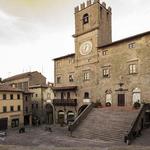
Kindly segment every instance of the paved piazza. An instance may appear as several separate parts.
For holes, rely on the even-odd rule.
[[[43,125],[42,127],[35,128],[37,127],[31,128],[26,128],[26,132],[22,134],[20,134],[19,135],[18,130],[9,130],[8,133],[7,137],[4,139],[0,139],[0,150],[48,150],[64,150],[62,149],[71,150],[81,150],[79,149],[86,150],[91,150],[89,149],[96,150],[100,149],[103,150],[126,150],[130,149],[137,150],[150,150],[150,148],[146,148],[145,146],[144,148],[140,147],[144,144],[134,147],[136,146],[127,146],[126,144],[122,143],[107,142],[99,140],[91,139],[78,139],[73,137],[69,137],[69,133],[67,132],[67,128],[65,127],[60,128],[59,126],[52,127],[52,132],[49,132],[44,130],[45,128]],[[121,145],[122,147],[118,146]]]

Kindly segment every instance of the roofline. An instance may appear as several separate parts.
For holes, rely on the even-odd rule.
[[[53,59],[54,61],[57,60],[65,58],[70,57],[75,55],[75,53],[71,53],[73,54],[70,54],[59,57]]]
[[[0,90],[0,92],[17,92],[24,93],[24,91],[20,90]]]
[[[111,43],[103,45],[97,48],[104,48],[108,46],[109,46],[120,43],[126,41],[136,38],[142,37],[142,36],[150,34],[150,31],[146,31],[148,32],[145,32],[135,35],[122,39],[121,39],[117,41],[115,41]]]
[[[34,86],[29,86],[29,89],[36,88],[48,88],[48,85],[32,85]]]
[[[11,81],[20,79],[25,78],[29,78],[30,74],[31,75],[35,73],[39,73],[40,74],[46,79],[46,78],[41,72],[35,71],[30,71],[32,72],[27,72],[14,75],[9,77],[2,80],[3,83]],[[29,76],[25,76],[28,75],[29,75]],[[26,77],[21,77],[24,76]]]

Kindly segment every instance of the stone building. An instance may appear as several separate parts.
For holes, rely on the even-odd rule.
[[[112,42],[111,33],[112,35],[111,20],[112,12],[110,7],[107,8],[105,3],[100,3],[99,0],[94,0],[94,3],[89,0],[85,3],[87,4],[83,3],[75,8],[75,34],[73,35],[75,43],[75,53],[64,56],[59,57],[54,59],[54,78],[55,76],[54,93],[55,97],[53,103],[56,110],[56,119],[58,123],[61,120],[66,121],[68,117],[68,113],[70,112],[73,119],[73,115],[76,116],[91,102],[100,102],[104,106],[132,106],[136,102],[140,102],[138,103],[149,101],[150,93],[149,95],[150,85],[150,51],[149,53],[150,45],[150,31],[132,36],[127,38]]]
[[[52,90],[53,84],[51,83],[47,83],[49,84],[39,85],[34,85],[29,87],[30,92],[32,92],[33,93],[32,98],[32,112],[36,118],[37,115],[38,117],[39,118],[41,123],[48,123],[52,124],[54,119],[53,114],[53,108],[50,110],[45,109],[47,108],[49,103],[51,103],[54,98],[53,92]]]
[[[24,91],[24,99],[23,103],[24,111],[24,119],[25,125],[27,124],[31,124],[33,120],[34,123],[36,119],[37,120],[40,122],[41,122],[44,105],[44,96],[45,92],[49,87],[46,83],[46,78],[40,73],[36,71],[33,72],[28,72],[16,75],[3,80],[3,82],[7,83],[13,87],[18,87],[16,88],[20,89]],[[49,91],[52,92],[52,91],[53,90]],[[48,93],[51,94],[53,93]]]
[[[24,124],[23,109],[23,91],[19,89],[15,88],[12,87],[6,84],[0,84],[0,130],[5,130],[9,128],[15,128],[23,125]]]

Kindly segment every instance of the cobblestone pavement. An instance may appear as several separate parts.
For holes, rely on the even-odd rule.
[[[86,150],[99,150],[97,149],[106,150],[128,150],[129,147],[132,150],[132,147],[133,146],[128,146],[122,142],[123,143],[115,143],[112,141],[107,142],[105,141],[94,139],[83,139],[70,137],[66,127],[61,127],[63,128],[57,127],[59,126],[52,127],[52,132],[45,131],[44,129],[45,129],[43,125],[42,127],[34,128],[26,128],[26,132],[22,134],[20,134],[19,135],[18,130],[9,130],[8,133],[7,137],[3,140],[0,139],[0,144],[4,146],[0,146],[0,150],[58,150],[81,150],[79,149]],[[145,149],[147,148],[145,146],[144,149],[142,147],[135,149],[135,145],[133,149],[134,150],[146,150],[150,150],[150,147],[149,149]],[[120,144],[123,147],[119,148]],[[15,145],[13,146],[7,146],[9,145]]]

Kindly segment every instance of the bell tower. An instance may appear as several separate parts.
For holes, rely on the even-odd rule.
[[[92,59],[92,57],[97,55],[97,49],[98,47],[112,42],[111,33],[111,9],[110,7],[106,8],[106,3],[103,2],[102,5],[99,0],[94,0],[94,2],[93,2],[90,0],[88,0],[85,5],[85,3],[80,4],[80,8],[79,6],[75,7],[75,33],[73,36],[75,39],[75,45],[76,59],[77,61],[82,59],[86,57],[90,59]]]

